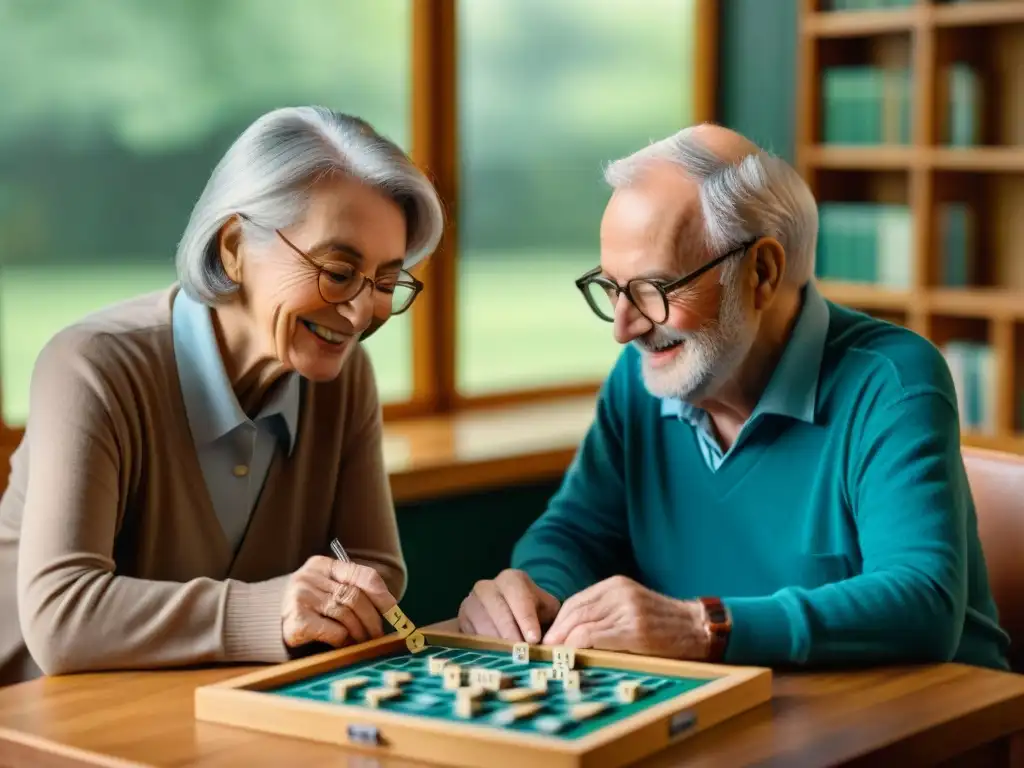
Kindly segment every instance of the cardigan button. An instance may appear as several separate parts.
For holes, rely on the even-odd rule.
[[[249,468],[245,465],[236,465],[233,469],[233,475],[239,478],[245,477],[248,474]]]

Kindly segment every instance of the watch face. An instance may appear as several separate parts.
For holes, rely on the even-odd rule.
[[[707,618],[709,624],[724,624],[728,622],[728,614],[722,602],[716,598],[701,598]]]

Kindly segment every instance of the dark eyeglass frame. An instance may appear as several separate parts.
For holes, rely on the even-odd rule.
[[[318,270],[317,285],[322,300],[331,305],[343,304],[352,301],[357,298],[367,284],[371,285],[371,290],[378,290],[385,294],[393,293],[394,288],[381,289],[377,281],[349,264],[353,271],[353,278],[363,278],[352,296],[342,300],[332,300],[325,296],[322,285],[324,277],[329,280],[338,275],[326,266],[316,261],[313,257],[290,241],[279,229],[274,228],[275,234],[296,253],[312,266]],[[400,309],[396,310],[392,307],[391,316],[402,314],[408,310],[425,287],[424,283],[403,269],[399,271],[399,277],[395,282],[395,286],[401,286],[413,289],[410,297]],[[256,226],[260,226],[245,214],[239,213],[240,217]]]
[[[595,284],[603,288],[608,292],[614,291],[613,309],[620,295],[624,294],[636,310],[652,324],[659,325],[665,322],[668,316],[668,295],[691,283],[729,258],[738,254],[744,254],[762,238],[758,237],[750,240],[720,255],[693,271],[670,282],[666,282],[652,278],[633,278],[621,286],[613,280],[601,276],[601,267],[594,268],[576,280],[575,284],[592,310],[599,318],[608,322],[614,322],[614,314],[607,314],[595,301],[587,289],[590,284]],[[656,320],[648,315],[639,305],[632,292],[633,286],[641,284],[651,285],[660,295],[663,307],[663,316],[661,320]]]

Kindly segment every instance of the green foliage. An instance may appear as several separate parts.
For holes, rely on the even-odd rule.
[[[1,0],[0,5],[0,90],[4,95],[0,131],[0,259],[5,264],[123,261],[168,263],[192,204],[227,145],[260,113],[286,104],[319,103],[363,116],[405,147],[410,137],[411,0],[43,0]],[[472,250],[502,248],[595,248],[599,216],[608,195],[600,179],[603,163],[675,130],[690,120],[692,0],[462,0],[459,6],[460,130],[463,164],[463,242]]]

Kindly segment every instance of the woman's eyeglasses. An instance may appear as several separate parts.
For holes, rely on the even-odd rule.
[[[314,258],[294,244],[277,229],[273,231],[296,253],[318,270],[318,288],[322,299],[328,304],[338,304],[354,300],[367,285],[381,294],[391,296],[391,315],[398,315],[408,310],[417,296],[424,289],[424,284],[403,269],[395,275],[388,275],[374,279],[364,274],[351,265],[341,262],[328,266],[317,262]],[[247,215],[239,214],[244,220],[254,223]]]

